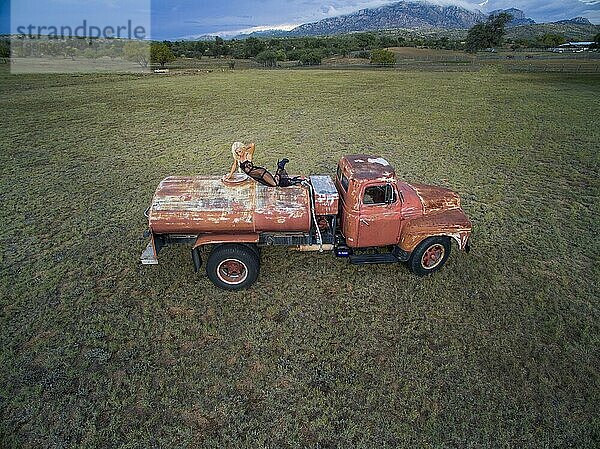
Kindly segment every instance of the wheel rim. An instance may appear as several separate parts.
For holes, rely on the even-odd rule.
[[[441,244],[434,244],[427,248],[424,253],[421,260],[421,264],[424,269],[429,270],[433,269],[440,265],[445,255],[445,247]]]
[[[240,284],[244,282],[248,276],[248,270],[246,265],[241,261],[237,259],[226,259],[219,264],[217,268],[217,276],[221,281],[230,285],[236,285]]]

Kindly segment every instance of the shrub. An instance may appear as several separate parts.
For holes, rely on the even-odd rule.
[[[8,39],[6,39],[2,38],[1,40],[0,38],[0,58],[9,58],[10,56],[10,43]]]
[[[479,50],[489,48],[493,48],[502,44],[505,31],[505,26],[513,19],[512,15],[505,13],[501,13],[496,15],[491,15],[485,23],[478,23],[471,28],[468,33],[465,46],[466,51],[470,53],[475,53]]]
[[[557,34],[547,33],[542,36],[540,40],[542,45],[545,47],[557,47],[562,44],[563,44],[567,41],[566,40],[564,36]]]
[[[167,44],[163,43],[152,43],[150,49],[150,58],[153,63],[159,63],[164,68],[165,64],[173,61],[176,59],[170,48]]]
[[[371,54],[371,64],[396,64],[396,59],[395,54],[388,50],[382,49],[380,50],[373,50]]]
[[[307,50],[301,54],[299,60],[301,65],[320,65],[323,57],[321,52],[317,50]]]
[[[287,60],[287,56],[284,50],[280,49],[276,51],[277,61],[278,61],[282,62]]]
[[[277,63],[277,56],[278,56],[276,52],[272,50],[265,50],[261,52],[256,56],[256,61],[266,67],[276,67]]]

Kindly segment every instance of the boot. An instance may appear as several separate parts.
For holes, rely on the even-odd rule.
[[[277,165],[278,169],[283,170],[285,169],[285,165],[289,162],[289,159],[285,158],[283,159],[277,163]]]
[[[303,180],[301,177],[295,177],[291,178],[287,177],[282,177],[279,181],[279,186],[282,187],[287,187],[294,186],[302,184]]]

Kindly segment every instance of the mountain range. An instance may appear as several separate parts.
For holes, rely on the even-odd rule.
[[[305,24],[290,31],[290,35],[297,35],[308,36],[338,34],[361,31],[369,31],[385,29],[415,29],[432,28],[455,29],[469,28],[477,23],[485,20],[487,16],[478,11],[471,11],[461,7],[452,5],[448,6],[419,2],[405,1],[370,9],[364,9],[352,14],[324,19],[318,22]]]
[[[500,13],[507,13],[512,16],[512,20],[507,24],[509,27],[514,26],[528,25],[537,23],[532,19],[526,17],[524,12],[516,8],[510,8],[508,9],[503,9],[497,10],[490,12],[490,15],[496,15]]]
[[[534,20],[527,17],[523,11],[513,8],[492,11],[487,14],[477,10],[475,11],[453,5],[443,6],[422,1],[401,1],[396,3],[375,8],[365,9],[350,14],[328,18],[312,23],[303,24],[289,31],[271,30],[236,36],[236,38],[259,37],[290,37],[332,35],[348,33],[394,29],[417,30],[457,30],[470,28],[477,23],[485,21],[488,16],[505,12],[510,14],[514,17],[508,26],[512,27],[536,24]],[[564,24],[592,25],[587,19],[580,17],[558,22]]]
[[[555,22],[553,23],[560,24],[571,24],[588,25],[592,25],[592,24],[587,18],[581,17],[577,17],[572,19],[567,20],[563,20]]]

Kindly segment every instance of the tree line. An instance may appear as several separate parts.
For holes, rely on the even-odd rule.
[[[512,18],[511,14],[502,13],[488,17],[487,21],[475,25],[468,32],[466,39],[460,40],[442,36],[421,36],[415,33],[393,34],[386,32],[368,32],[319,37],[288,37],[266,38],[251,37],[244,39],[225,40],[219,37],[209,41],[163,41],[175,57],[201,58],[219,58],[252,59],[267,67],[275,67],[280,61],[297,61],[302,65],[311,65],[320,64],[322,59],[333,56],[368,58],[374,63],[383,64],[393,63],[390,52],[384,50],[390,47],[413,47],[464,51],[474,53],[482,50],[504,46],[513,50],[521,48],[551,48],[566,43],[566,38],[562,35],[550,33],[528,39],[505,39],[505,28]]]
[[[408,37],[366,32],[323,37],[289,37],[267,38],[250,37],[245,39],[239,39],[225,40],[219,37],[209,41],[163,41],[169,47],[175,56],[191,58],[220,58],[227,57],[235,59],[253,59],[266,66],[273,66],[282,61],[298,61],[304,65],[320,64],[323,58],[340,55],[346,57],[359,52],[366,52],[377,49],[400,46],[416,46],[422,44],[421,40]],[[448,42],[443,41],[438,45],[443,45]],[[430,40],[432,44],[437,44]]]
[[[466,39],[460,40],[442,36],[425,36],[409,32],[368,32],[320,37],[292,37],[231,39],[227,40],[217,36],[214,40],[196,41],[167,41],[151,43],[149,59],[131,42],[121,39],[94,39],[76,38],[65,40],[38,40],[34,42],[18,39],[0,38],[0,58],[17,57],[39,57],[50,56],[98,58],[103,57],[115,58],[124,56],[131,60],[137,60],[143,65],[154,63],[164,65],[179,57],[200,59],[207,58],[252,59],[267,67],[275,67],[281,61],[297,61],[302,65],[319,65],[324,58],[334,56],[368,58],[379,64],[392,64],[389,52],[382,53],[383,49],[391,47],[416,47],[474,52],[490,48],[504,46],[515,50],[519,48],[544,48],[555,47],[567,41],[563,35],[549,33],[530,39],[505,40],[505,26],[511,19],[510,15],[502,13],[489,17],[486,22],[477,24],[469,30]],[[597,34],[594,40],[600,40]]]

